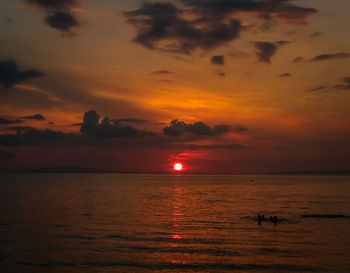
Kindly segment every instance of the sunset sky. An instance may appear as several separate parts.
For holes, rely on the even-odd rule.
[[[56,167],[77,167],[111,171],[134,172],[168,172],[173,162],[182,162],[186,173],[265,173],[302,170],[349,170],[350,154],[350,21],[349,16],[350,0],[185,0],[152,1],[126,0],[1,0],[0,8],[0,171],[17,171]]]

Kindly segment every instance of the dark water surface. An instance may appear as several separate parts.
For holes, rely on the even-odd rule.
[[[204,176],[186,175],[179,176],[165,175],[96,174],[16,174],[18,175],[0,175],[0,272],[31,272],[35,273],[58,272],[76,273],[149,272],[350,272],[350,177],[284,176]],[[276,215],[282,220],[276,225],[268,221],[257,224],[257,213],[267,216]]]

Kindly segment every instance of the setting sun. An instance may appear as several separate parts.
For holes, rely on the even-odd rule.
[[[183,167],[181,163],[175,163],[173,167],[175,171],[181,171]]]

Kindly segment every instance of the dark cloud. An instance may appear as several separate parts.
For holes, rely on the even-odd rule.
[[[311,34],[310,37],[313,38],[320,36],[322,33],[320,32],[315,32]]]
[[[232,129],[229,125],[218,125],[211,127],[202,122],[189,123],[173,120],[168,126],[163,129],[164,134],[157,133],[149,131],[143,131],[133,127],[120,125],[120,120],[129,121],[137,123],[143,121],[136,119],[129,119],[111,120],[105,117],[100,123],[100,118],[96,111],[90,110],[84,114],[84,118],[80,132],[68,133],[50,130],[40,130],[30,127],[13,126],[7,129],[16,131],[16,133],[6,134],[0,135],[0,147],[33,146],[60,146],[64,147],[83,146],[99,146],[127,148],[131,148],[135,149],[142,148],[173,149],[177,150],[226,149],[241,149],[245,147],[240,144],[224,144],[202,145],[192,143],[188,144],[185,142],[192,142],[205,137],[220,136],[232,130],[238,132],[242,132],[247,130],[245,127],[238,125]],[[180,142],[178,138],[170,138],[166,136],[183,136]]]
[[[257,54],[258,58],[259,61],[264,62],[270,63],[270,59],[277,51],[278,47],[275,43],[267,42],[255,42],[255,46],[258,50]]]
[[[109,138],[132,137],[137,137],[154,136],[155,133],[148,131],[143,131],[130,126],[124,126],[116,120],[111,120],[107,117],[103,119],[101,123],[99,123],[100,118],[96,111],[90,110],[84,114],[84,119],[80,131],[92,137],[101,138]]]
[[[23,121],[19,119],[9,119],[2,117],[0,117],[0,125],[8,125],[13,124],[22,123]]]
[[[249,130],[245,127],[241,125],[238,125],[234,127],[234,130],[237,132],[244,132]]]
[[[33,78],[44,76],[43,72],[34,69],[24,70],[19,70],[19,68],[17,64],[14,60],[10,59],[9,60],[5,60],[0,62],[0,83],[6,88],[11,88],[16,84],[18,84],[29,80]]]
[[[186,54],[190,54],[197,49],[210,49],[231,41],[237,38],[241,30],[241,24],[238,20],[232,19],[227,22],[218,22],[208,25],[204,28],[196,25],[193,21],[184,19],[183,15],[184,11],[173,4],[160,2],[154,3],[144,1],[140,9],[125,13],[129,23],[136,27],[138,32],[133,41],[140,44],[147,48],[170,52]],[[164,41],[167,44],[163,45]]]
[[[328,88],[328,91],[331,91],[332,88],[340,90],[350,90],[350,77],[345,77],[342,79],[342,83],[339,83],[332,86],[328,86],[324,85],[325,86],[320,86],[307,90],[307,91],[311,92],[322,91]]]
[[[349,58],[350,56],[350,54],[349,53],[341,52],[337,52],[339,53],[329,54],[324,54],[318,55],[308,60],[306,58],[299,56],[294,59],[293,60],[294,63],[309,61],[310,62],[318,62],[330,60],[335,59],[340,59]]]
[[[306,91],[312,92],[324,90],[326,87],[327,86],[317,86],[319,87],[312,88]]]
[[[212,56],[211,61],[212,64],[219,65],[224,65],[225,63],[224,56],[222,55],[215,55],[217,56]]]
[[[163,132],[165,135],[174,136],[181,136],[188,132],[188,126],[185,122],[176,120],[174,120],[170,122],[170,125],[163,128]]]
[[[71,33],[71,29],[80,25],[78,20],[73,12],[73,8],[79,7],[78,1],[74,0],[24,0],[25,2],[38,8],[46,10],[47,14],[45,18],[45,21],[49,26],[65,33]]]
[[[255,42],[254,44],[258,51],[257,50],[258,61],[270,63],[271,59],[271,57],[275,55],[280,46],[286,45],[290,43],[290,41],[278,41],[274,42]]]
[[[96,111],[92,110],[89,111],[84,113],[83,119],[83,123],[82,123],[80,131],[85,132],[98,125],[100,117],[99,116]]]
[[[244,145],[238,144],[229,144],[205,145],[188,144],[184,144],[180,146],[182,147],[177,147],[179,148],[191,150],[214,150],[218,149],[233,150],[238,150],[246,148]]]
[[[158,70],[160,71],[155,71],[151,73],[153,74],[171,74],[172,72],[168,70]]]
[[[130,23],[137,29],[137,34],[134,41],[150,49],[189,54],[198,49],[207,50],[232,41],[239,37],[242,27],[240,21],[233,17],[241,13],[245,13],[271,23],[281,21],[288,23],[299,24],[305,24],[306,17],[318,11],[312,8],[306,8],[292,4],[293,0],[180,0],[181,4],[177,5],[169,2],[156,2],[144,1],[139,9],[124,13]]]
[[[21,117],[21,118],[28,119],[41,120],[45,120],[45,117],[41,114],[34,114],[36,115],[26,116]]]
[[[308,61],[313,62],[317,62],[329,60],[334,59],[339,59],[348,58],[350,57],[350,53],[340,52],[339,53],[331,54],[324,54],[316,56]]]
[[[34,129],[33,127],[27,126],[11,126],[13,127],[8,127],[9,130],[15,131],[17,132],[21,131],[25,131]]]
[[[219,19],[225,19],[238,13],[249,13],[261,19],[271,21],[280,19],[288,23],[301,24],[305,24],[306,17],[317,12],[317,10],[312,8],[306,8],[292,4],[293,0],[203,0],[182,0],[182,2],[192,9],[192,12],[200,15],[202,19],[215,21]]]
[[[230,126],[226,125],[217,125],[213,127],[213,128],[209,126],[202,122],[197,122],[188,124],[182,121],[174,120],[172,122],[171,120],[170,125],[169,125],[163,128],[163,132],[165,135],[172,136],[181,136],[187,133],[191,133],[195,135],[210,136],[219,136],[229,132],[230,130]]]
[[[17,134],[6,134],[0,135],[0,146],[9,146],[30,145],[34,145],[43,144],[54,143],[66,140],[73,137],[73,133],[66,133],[49,130],[48,129],[44,130],[30,129],[23,132],[17,132]]]
[[[278,76],[282,77],[291,77],[291,73],[283,73]]]
[[[99,122],[100,118],[96,112],[91,110],[85,113],[83,123],[79,124],[81,125],[80,133],[68,133],[50,130],[48,129],[40,130],[30,127],[15,126],[8,128],[17,132],[16,134],[6,134],[0,135],[0,146],[38,145],[42,145],[53,144],[53,145],[74,143],[77,144],[87,144],[95,143],[92,139],[97,139],[106,138],[110,139],[115,138],[138,138],[152,136],[156,136],[157,134],[153,132],[140,130],[130,126],[123,126],[120,122],[115,120],[113,121],[108,118],[104,118],[101,123]],[[141,120],[135,119],[122,119],[127,122],[141,123]],[[15,123],[16,122],[9,123],[9,120],[5,120],[0,119],[0,123],[2,120],[6,125]],[[29,116],[32,118],[38,115],[33,116]]]
[[[343,82],[342,84],[338,84],[333,87],[340,90],[350,90],[350,77],[345,77],[344,79],[343,77]]]
[[[139,123],[139,124],[143,123],[147,123],[148,121],[146,120],[134,118],[126,118],[122,119],[114,119],[114,121],[119,122],[135,123]]]
[[[225,77],[226,75],[226,73],[222,71],[218,71],[217,74],[218,75],[222,77]]]
[[[76,27],[80,25],[79,21],[75,18],[75,16],[68,12],[62,11],[54,11],[56,12],[49,13],[45,18],[45,22],[50,26],[53,28],[57,29],[64,32],[70,32],[72,27]]]
[[[217,135],[219,136],[227,133],[231,130],[231,126],[222,124],[220,125],[215,125],[212,130],[212,135]],[[197,124],[200,123],[202,122],[197,122]],[[193,133],[195,133],[194,131]]]
[[[304,57],[299,56],[295,58],[294,58],[292,62],[295,63],[302,62],[306,60]]]

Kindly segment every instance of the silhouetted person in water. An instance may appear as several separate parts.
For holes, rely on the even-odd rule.
[[[276,224],[277,224],[278,220],[277,216],[270,216],[269,220],[273,223]]]
[[[262,221],[262,217],[259,213],[258,215],[258,223],[260,226]]]
[[[260,226],[261,222],[265,221],[265,216],[263,215],[258,214],[258,222]]]

